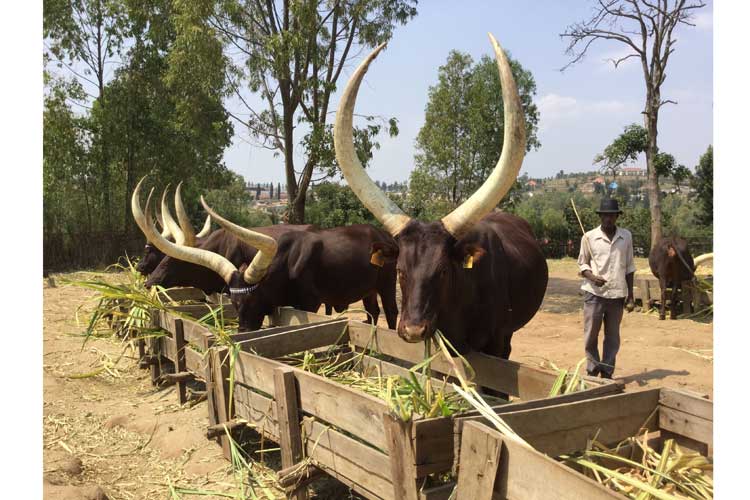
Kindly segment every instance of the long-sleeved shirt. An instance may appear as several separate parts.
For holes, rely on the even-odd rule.
[[[581,276],[584,271],[589,270],[595,275],[600,276],[607,281],[603,286],[599,287],[585,277],[581,288],[585,291],[604,298],[620,298],[627,297],[628,293],[627,283],[625,278],[626,274],[635,272],[635,268],[632,238],[630,231],[618,227],[611,241],[599,226],[585,234],[582,239],[578,260],[578,264]]]

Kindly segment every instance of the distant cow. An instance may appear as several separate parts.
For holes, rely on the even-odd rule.
[[[672,290],[670,312],[670,319],[676,319],[676,308],[678,291],[684,281],[688,281],[694,278],[695,265],[689,250],[687,241],[678,237],[661,238],[652,249],[649,255],[649,265],[653,275],[659,279],[661,294],[661,299],[659,319],[665,320],[666,294],[666,289],[671,286]]]

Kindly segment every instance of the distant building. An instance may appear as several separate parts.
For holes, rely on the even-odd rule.
[[[639,167],[623,167],[618,173],[619,177],[620,176],[646,177],[646,169]]]

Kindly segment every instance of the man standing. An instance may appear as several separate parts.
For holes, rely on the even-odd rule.
[[[600,217],[601,225],[585,234],[582,239],[578,261],[581,276],[585,278],[581,288],[584,292],[584,330],[587,371],[590,376],[600,375],[604,378],[611,379],[614,371],[616,357],[620,344],[620,335],[619,331],[624,305],[630,313],[634,308],[633,297],[633,278],[635,270],[632,236],[629,230],[616,227],[616,221],[621,212],[615,199],[603,199],[597,212]],[[600,359],[598,347],[598,336],[603,321],[604,327],[603,354]]]

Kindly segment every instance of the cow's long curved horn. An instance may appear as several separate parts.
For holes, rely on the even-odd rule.
[[[356,195],[373,215],[380,221],[391,235],[396,236],[411,219],[375,185],[363,168],[357,156],[353,141],[353,113],[358,90],[362,80],[370,64],[387,44],[381,44],[361,63],[351,76],[343,93],[336,116],[334,131],[334,141],[336,158],[348,184]]]
[[[502,152],[495,168],[483,185],[466,201],[441,220],[447,231],[458,238],[472,228],[480,219],[493,210],[515,182],[525,154],[526,140],[525,119],[518,91],[507,59],[501,46],[490,32],[489,37],[494,49],[500,76],[504,109],[504,135]]]
[[[146,203],[146,214],[144,215],[140,205],[140,189],[143,179],[141,179],[132,195],[131,202],[131,210],[138,225],[150,241],[165,254],[174,258],[209,268],[221,276],[227,284],[231,284],[231,279],[237,268],[223,256],[206,250],[195,248],[180,246],[170,242],[161,236],[154,226],[150,216],[150,210],[151,192]]]
[[[162,217],[160,210],[156,210],[156,219],[162,229],[161,234],[166,240],[172,236],[171,232],[167,226],[165,224]]]
[[[211,216],[207,215],[206,219],[202,228],[200,232],[196,234],[196,238],[204,238],[208,236],[211,232]]]
[[[177,187],[175,193],[175,205],[176,213],[179,224],[184,236],[184,246],[194,247],[196,236],[194,229],[190,221],[181,198],[181,188],[182,182],[180,182]]]
[[[169,186],[168,184],[162,195],[161,202],[161,208],[163,221],[165,225],[169,230],[174,238],[177,245],[184,245],[185,241],[185,236],[177,222],[173,218],[169,209],[166,197],[167,197]]]
[[[253,247],[259,250],[245,271],[243,277],[248,284],[253,284],[259,282],[265,275],[277,250],[277,246],[276,242],[272,237],[244,228],[225,219],[215,212],[206,202],[201,195],[201,203],[205,209],[217,224],[240,239]]]

